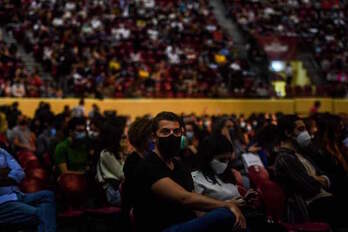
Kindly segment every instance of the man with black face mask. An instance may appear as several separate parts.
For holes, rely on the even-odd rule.
[[[238,228],[242,230],[246,229],[246,224],[245,219],[240,210],[234,202],[228,201],[219,201],[193,192],[193,181],[191,176],[174,157],[178,155],[180,151],[181,136],[183,135],[183,125],[181,120],[176,114],[169,112],[161,112],[153,119],[152,124],[153,141],[155,145],[154,152],[150,153],[145,159],[140,162],[135,171],[135,176],[139,184],[135,188],[134,211],[137,227],[142,228],[143,230],[156,232],[161,231],[169,232],[174,231],[230,231],[234,228]],[[203,211],[208,212],[203,216],[197,217],[193,211]]]
[[[66,173],[83,174],[87,171],[89,156],[87,143],[88,143],[86,128],[86,122],[84,118],[72,118],[69,122],[69,137],[57,145],[54,157],[55,163],[58,167],[61,174]]]

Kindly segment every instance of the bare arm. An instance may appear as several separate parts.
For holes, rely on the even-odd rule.
[[[185,189],[170,179],[170,178],[166,177],[159,180],[153,184],[151,188],[154,193],[160,197],[173,201],[177,202],[193,210],[204,211],[209,211],[218,208],[227,208],[235,215],[236,219],[235,226],[239,226],[244,229],[246,228],[246,223],[245,219],[240,210],[234,202],[226,202],[213,199],[200,194],[195,193],[186,191]]]
[[[17,147],[22,148],[20,149],[25,149],[30,150],[30,147],[22,143],[21,144],[17,136],[14,138],[13,144]]]
[[[79,171],[72,171],[68,170],[67,163],[60,163],[58,166],[61,173],[64,174],[78,174],[83,175],[84,173],[85,172]]]

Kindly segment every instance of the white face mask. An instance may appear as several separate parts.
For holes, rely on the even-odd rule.
[[[296,138],[296,140],[299,145],[299,146],[304,147],[308,146],[309,145],[311,141],[311,137],[308,131],[306,130],[304,131],[302,131]]]
[[[219,175],[220,174],[224,173],[227,168],[228,164],[228,162],[222,162],[218,160],[214,159],[213,159],[210,164],[212,169],[213,169],[215,173]]]

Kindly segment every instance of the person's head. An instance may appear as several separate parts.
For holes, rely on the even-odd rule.
[[[152,132],[153,140],[155,144],[155,152],[159,153],[165,160],[169,160],[175,156],[178,155],[180,151],[181,137],[183,134],[184,126],[182,121],[180,117],[174,113],[170,112],[161,112],[154,117],[152,121]]]
[[[193,144],[194,141],[199,141],[199,129],[197,125],[193,122],[187,122],[189,123],[185,123],[185,134],[187,139],[189,143],[189,144]]]
[[[324,146],[328,143],[333,143],[337,142],[341,139],[341,135],[343,135],[343,130],[344,126],[342,120],[339,116],[328,114],[324,114],[317,117],[316,123],[317,122],[318,129],[317,136],[317,140],[320,144],[320,145]]]
[[[320,108],[321,104],[321,102],[319,101],[315,101],[314,104],[315,108],[318,108],[316,109]]]
[[[259,130],[256,135],[256,141],[257,143],[268,156],[270,159],[269,163],[273,162],[273,155],[279,146],[280,141],[279,140],[279,132],[277,126],[276,126],[272,124],[268,124]]]
[[[68,116],[69,114],[70,116],[70,111],[71,113],[69,105],[65,105],[63,111],[64,114]]]
[[[307,129],[310,134],[312,138],[315,137],[318,131],[318,128],[317,123],[315,119],[311,117],[311,118],[306,119],[305,122]]]
[[[40,101],[39,104],[38,108],[41,109],[44,107],[45,103],[46,102]]]
[[[14,109],[18,109],[19,103],[18,102],[14,102],[12,105],[13,110]]]
[[[113,123],[109,121],[106,121],[103,125],[101,131],[100,137],[103,144],[103,149],[105,149],[112,153],[118,158],[120,158],[121,142],[124,127],[118,126]]]
[[[99,138],[100,134],[101,126],[101,121],[97,118],[93,118],[90,122],[89,124],[88,133],[89,138],[94,139],[95,139]]]
[[[199,149],[198,158],[199,170],[207,177],[213,181],[215,181],[215,175],[219,175],[225,172],[225,171],[228,166],[229,161],[233,158],[233,147],[231,143],[223,136],[211,136],[203,140]]]
[[[18,125],[21,126],[19,127],[23,129],[27,128],[28,124],[28,120],[24,115],[20,115],[18,118]]]
[[[79,105],[82,106],[84,106],[85,102],[83,98],[82,97],[79,101]]]
[[[144,153],[151,150],[150,144],[152,128],[152,122],[150,118],[146,116],[145,117],[139,118],[134,121],[130,126],[128,130],[128,138],[130,143],[136,150],[136,151],[142,155]]]
[[[284,115],[279,121],[278,126],[278,130],[280,137],[280,141],[283,142],[291,143],[293,145],[298,145],[301,147],[305,147],[309,145],[311,141],[311,137],[309,133],[306,128],[304,121],[301,119],[296,115]]]
[[[69,120],[68,127],[69,134],[73,141],[76,142],[84,140],[87,136],[86,129],[86,122],[85,118],[81,117],[75,117]]]
[[[215,135],[221,135],[221,134],[225,136],[229,139],[233,139],[231,137],[234,133],[234,124],[232,120],[230,118],[226,117],[222,117],[215,120],[213,124],[212,134]]]
[[[93,104],[92,107],[95,112],[99,112],[100,111],[98,105],[97,104]]]

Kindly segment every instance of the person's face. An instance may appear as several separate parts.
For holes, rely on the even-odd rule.
[[[179,154],[180,151],[181,137],[183,133],[183,129],[180,126],[179,122],[163,120],[159,122],[159,127],[154,136],[155,148],[160,153],[164,159],[168,160]]]
[[[185,129],[187,133],[188,132],[193,133],[193,129],[192,125],[188,124],[189,125],[185,125]]]
[[[182,129],[180,126],[179,122],[173,121],[163,120],[159,122],[159,127],[155,134],[155,136],[160,138],[163,137],[168,137],[171,135],[178,137],[182,136]]]
[[[312,120],[314,121],[311,121],[310,126],[310,131],[309,131],[311,135],[315,135],[318,131],[318,129],[316,121]]]
[[[79,140],[85,137],[86,135],[86,126],[84,125],[77,125],[75,128],[74,132],[73,130],[73,134],[72,136],[74,140]]]
[[[232,121],[231,120],[227,120],[225,124],[225,126],[228,130],[232,128],[234,127],[232,126],[234,126]]]
[[[225,153],[214,156],[216,157],[213,158],[221,162],[230,162],[228,161],[232,160],[233,154],[233,152],[227,152]]]
[[[230,137],[230,131],[234,126],[233,122],[231,120],[227,120],[225,123],[224,127],[222,129],[222,133],[223,135],[228,137],[229,135]]]
[[[301,133],[301,132],[306,130],[306,128],[304,122],[302,120],[298,120],[295,122],[294,135],[297,136]]]

